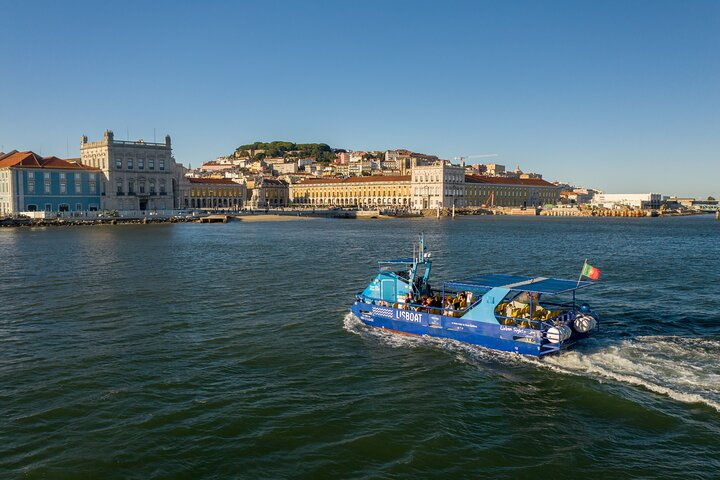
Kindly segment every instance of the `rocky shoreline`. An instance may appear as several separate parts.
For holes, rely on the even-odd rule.
[[[138,224],[184,223],[194,222],[197,219],[176,217],[160,218],[145,217],[143,218],[134,218],[130,219],[123,218],[83,219],[18,219],[8,218],[0,220],[0,228],[5,227],[10,228],[33,227],[57,227],[80,226],[105,225]]]

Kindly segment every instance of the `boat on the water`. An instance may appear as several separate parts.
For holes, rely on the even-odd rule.
[[[364,291],[358,294],[351,310],[366,325],[398,333],[452,339],[493,349],[527,355],[542,356],[566,350],[599,330],[599,317],[587,303],[577,303],[576,291],[592,285],[593,281],[566,280],[544,277],[534,277],[503,274],[481,274],[458,280],[446,281],[436,288],[431,286],[429,281],[432,265],[431,254],[425,252],[424,238],[411,257],[378,262],[381,270]]]

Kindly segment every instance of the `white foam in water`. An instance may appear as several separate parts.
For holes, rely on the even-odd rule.
[[[601,345],[591,353],[583,353],[579,351],[566,352],[558,356],[544,358],[536,363],[560,372],[572,374],[590,376],[601,380],[605,379],[642,387],[685,403],[703,403],[720,412],[720,364],[716,361],[720,356],[720,341],[693,337],[657,336],[643,336],[624,340],[616,344]]]
[[[432,344],[456,353],[460,361],[477,360],[500,360],[505,364],[510,360],[524,362],[561,373],[591,377],[601,381],[607,380],[640,387],[685,403],[702,403],[720,412],[720,340],[691,337],[663,336],[644,336],[622,340],[617,343],[596,344],[592,352],[571,351],[558,355],[539,358],[521,356],[447,340],[401,335],[366,326],[352,314],[347,314],[343,322],[346,330],[361,335],[373,336],[392,346],[412,347]]]

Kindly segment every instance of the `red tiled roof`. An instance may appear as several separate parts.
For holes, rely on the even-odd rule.
[[[13,167],[38,168],[78,170],[100,170],[96,168],[82,164],[77,159],[65,160],[55,157],[42,157],[31,151],[26,152],[16,152],[6,156],[0,160],[0,168]]]
[[[1,160],[13,154],[17,153],[17,150],[12,150],[12,151],[5,153],[0,153],[0,160]]]
[[[203,184],[217,184],[236,185],[240,185],[239,183],[235,182],[231,179],[227,178],[203,178],[189,177],[188,179],[190,183]]]
[[[531,186],[554,187],[555,185],[542,179],[536,178],[530,178],[526,179],[509,177],[502,177],[488,176],[473,174],[466,174],[465,179],[466,183],[494,184],[499,185],[516,185]]]
[[[395,176],[372,176],[358,177],[336,178],[312,179],[306,179],[297,185],[308,184],[345,183],[371,183],[394,182],[405,181],[409,182],[411,180],[411,176],[407,175],[397,175]]]

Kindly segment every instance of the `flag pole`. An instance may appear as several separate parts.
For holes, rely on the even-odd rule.
[[[581,271],[580,275],[578,279],[577,285],[578,287],[580,283],[582,278],[582,274],[585,268],[585,266],[587,263],[587,258],[586,258],[582,268]]]

